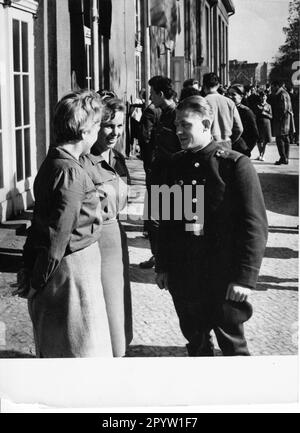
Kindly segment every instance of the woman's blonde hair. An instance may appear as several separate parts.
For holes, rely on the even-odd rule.
[[[57,104],[55,109],[53,125],[54,125],[54,132],[57,144],[67,142],[78,141],[82,139],[82,134],[91,123],[100,122],[102,114],[103,106],[100,96],[96,92],[88,90],[81,90],[72,92],[64,96]]]

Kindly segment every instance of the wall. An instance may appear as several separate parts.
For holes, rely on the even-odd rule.
[[[134,31],[135,25],[135,15],[134,2],[126,0],[113,0],[111,35],[111,38],[109,42],[109,56],[110,78],[110,85],[120,98],[126,100],[130,101],[131,98],[134,98],[135,92],[135,35]]]

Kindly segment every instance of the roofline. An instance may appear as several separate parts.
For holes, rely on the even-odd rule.
[[[222,0],[225,7],[228,13],[232,15],[235,13],[235,7],[232,0]]]

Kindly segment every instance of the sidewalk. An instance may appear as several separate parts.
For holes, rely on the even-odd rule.
[[[259,174],[265,198],[269,222],[269,240],[257,287],[251,297],[254,308],[254,315],[246,325],[246,334],[252,355],[288,355],[297,354],[298,288],[298,147],[292,145],[290,164],[286,166],[273,166],[278,157],[276,147],[272,144],[267,150],[265,163],[252,161]],[[140,217],[143,211],[144,181],[144,174],[141,160],[132,158],[127,161],[133,182],[131,194],[132,198],[128,208],[129,218],[123,222],[127,232],[130,257],[130,268],[133,308],[134,338],[127,355],[133,357],[160,356],[187,356],[185,346],[186,342],[180,331],[177,317],[175,313],[171,298],[168,292],[159,290],[155,284],[155,274],[153,270],[143,270],[138,267],[140,262],[149,258],[151,254],[148,241],[142,235],[143,225]],[[12,289],[9,285],[16,280],[15,269],[2,266],[0,262],[0,358],[9,357],[34,357],[34,348],[31,325],[28,314],[26,301],[11,296]],[[254,150],[253,157],[258,156]]]

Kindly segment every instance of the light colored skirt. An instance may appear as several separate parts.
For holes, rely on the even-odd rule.
[[[99,266],[101,259],[98,243],[97,242],[88,247],[64,257],[54,274],[45,287],[32,298],[28,302],[29,311],[33,325],[37,356],[46,358],[79,357],[112,357],[112,352],[108,321],[102,287]]]
[[[129,260],[126,234],[121,224],[118,220],[110,220],[104,222],[99,243],[102,258],[101,269],[102,283],[109,323],[113,354],[114,357],[121,357],[125,355],[126,350],[132,339],[132,316],[131,295],[129,275]]]

